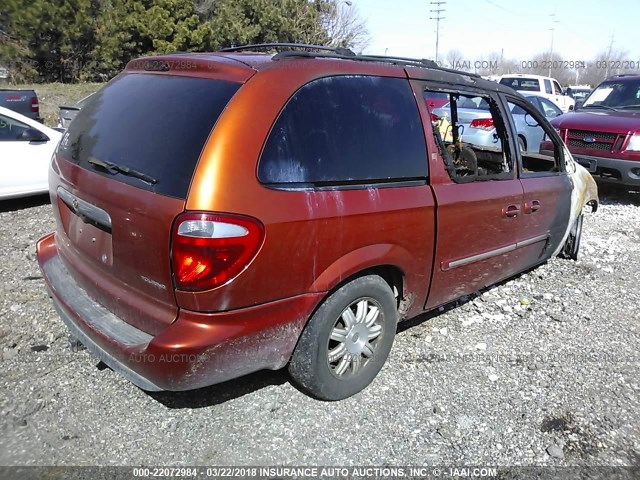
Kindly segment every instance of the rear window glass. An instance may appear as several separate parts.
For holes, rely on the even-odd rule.
[[[415,98],[407,81],[403,79],[362,76],[334,76],[313,81],[303,87],[291,98],[278,118],[266,143],[258,169],[259,180],[269,184],[363,184],[424,179],[427,174],[427,159],[424,132]]]
[[[184,199],[186,195],[196,164],[205,142],[217,119],[240,84],[225,81],[153,74],[125,74],[117,77],[89,99],[70,126],[59,147],[59,153],[72,162],[115,180],[164,195]],[[115,163],[155,179],[157,183],[151,183],[132,175],[110,172],[95,163]]]
[[[505,85],[514,89],[514,90],[527,91],[540,91],[540,87],[539,80],[537,79],[519,78],[508,77],[500,79],[500,84]]]

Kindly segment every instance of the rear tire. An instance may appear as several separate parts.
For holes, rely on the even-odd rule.
[[[289,371],[296,384],[308,393],[321,400],[341,400],[354,395],[369,385],[380,371],[389,354],[395,337],[398,313],[393,292],[387,283],[378,275],[368,275],[349,282],[330,295],[316,311],[302,333],[289,364]]]
[[[577,260],[578,258],[581,240],[582,229],[583,225],[583,214],[580,214],[572,227],[561,253],[563,257],[568,259]]]

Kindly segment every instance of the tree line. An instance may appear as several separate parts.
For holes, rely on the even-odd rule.
[[[141,56],[183,51],[214,51],[224,47],[257,43],[284,42],[307,43],[347,47],[360,51],[368,45],[369,37],[365,24],[352,2],[344,0],[29,0],[4,0],[0,20],[0,66],[8,69],[10,81],[14,83],[37,81],[46,82],[105,81],[123,69],[129,60]]]

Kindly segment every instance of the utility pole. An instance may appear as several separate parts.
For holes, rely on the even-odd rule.
[[[429,18],[432,20],[436,20],[436,46],[435,59],[436,63],[438,62],[439,40],[439,26],[440,20],[446,19],[441,14],[445,12],[445,8],[441,6],[446,5],[447,1],[431,1],[430,3],[434,8],[429,11],[436,16]]]
[[[555,26],[558,22],[559,21],[554,19],[552,22],[552,28],[550,29],[551,33],[551,42],[550,49],[549,62],[548,77],[551,77],[551,67],[553,59],[554,36],[555,30]],[[554,17],[557,15],[554,13],[549,16]]]
[[[608,51],[606,61],[605,79],[608,78],[609,74],[609,70],[610,60],[611,53],[614,42],[614,34],[610,35],[611,40]]]

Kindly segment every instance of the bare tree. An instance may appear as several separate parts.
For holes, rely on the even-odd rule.
[[[463,64],[464,60],[464,56],[462,52],[458,49],[454,49],[448,51],[445,58],[448,68],[459,69],[465,69]]]
[[[370,44],[371,40],[365,21],[360,15],[356,5],[350,1],[340,0],[328,0],[325,7],[321,13],[321,25],[323,29],[328,35],[330,39],[330,46],[337,47],[346,47],[356,51],[356,53],[360,53]]]
[[[585,68],[579,70],[578,78],[576,83],[588,85],[594,87],[607,78],[616,75],[628,73],[638,73],[640,66],[635,62],[629,60],[629,54],[625,51],[608,49],[601,52],[592,60],[586,63]]]

